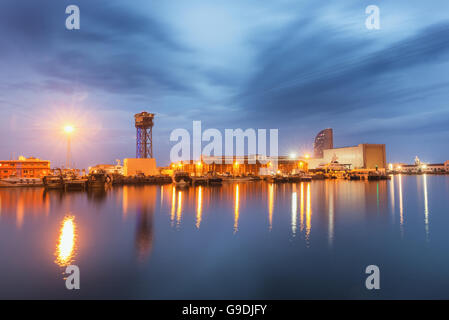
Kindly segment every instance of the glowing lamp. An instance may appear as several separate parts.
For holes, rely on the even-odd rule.
[[[64,128],[64,132],[68,134],[72,133],[74,131],[74,127],[71,125],[66,125]]]

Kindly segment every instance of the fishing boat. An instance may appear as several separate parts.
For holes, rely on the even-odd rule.
[[[175,172],[172,178],[173,183],[178,186],[186,186],[191,184],[192,182],[192,178],[190,177],[188,172],[182,171],[179,171]]]
[[[36,187],[43,186],[43,184],[42,179],[38,178],[25,178],[9,177],[11,178],[0,179],[0,187]]]
[[[93,189],[98,189],[103,188],[103,189],[108,185],[112,183],[112,178],[108,175],[107,175],[106,171],[102,170],[103,169],[98,169],[89,174],[87,180],[88,188]]]
[[[47,189],[60,189],[64,188],[64,184],[63,177],[60,175],[49,175],[51,176],[46,176],[42,179],[43,181],[44,187]]]

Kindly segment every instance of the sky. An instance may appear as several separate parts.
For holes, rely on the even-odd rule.
[[[168,164],[170,148],[175,144],[169,141],[170,133],[177,128],[192,130],[192,121],[201,120],[203,129],[279,129],[279,154],[312,152],[314,136],[323,128],[334,128],[334,145],[338,147],[367,143],[386,143],[388,162],[412,162],[417,154],[423,162],[442,162],[449,159],[449,2],[445,0],[422,1],[330,0],[299,1],[209,0],[172,1],[60,0],[1,0],[0,5],[0,160],[22,155],[51,160],[53,166],[64,165],[66,157],[66,140],[61,127],[68,122],[76,127],[72,140],[73,162],[81,168],[135,156],[134,114],[143,110],[156,114],[152,145],[159,166]],[[81,30],[66,30],[67,5],[78,5],[81,15]],[[367,30],[365,7],[376,4],[380,10],[380,30]]]

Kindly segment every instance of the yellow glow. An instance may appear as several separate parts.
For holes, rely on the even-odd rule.
[[[239,186],[237,183],[235,191],[235,202],[234,219],[234,232],[235,234],[238,230],[239,214]]]
[[[305,183],[301,182],[300,189],[300,231],[302,232],[304,228],[304,184]]]
[[[16,223],[18,228],[21,228],[23,224],[25,208],[24,198],[20,197],[17,203],[16,216]]]
[[[310,183],[308,183],[307,186],[307,197],[306,216],[306,237],[307,241],[309,240],[311,228],[311,219],[312,211],[311,204],[311,200]]]
[[[403,232],[404,217],[403,202],[402,182],[402,177],[400,174],[398,178],[399,186],[399,202],[400,216],[400,220],[401,232]]]
[[[170,219],[172,227],[173,225],[175,216],[176,202],[176,191],[174,185],[172,188],[172,199],[171,214]]]
[[[180,164],[179,162],[178,167],[182,168],[183,164],[181,162]]]
[[[292,153],[288,156],[292,159],[296,158],[296,154],[294,153]]]
[[[302,168],[303,168],[304,163],[301,161],[299,163],[299,167]]]
[[[180,191],[178,191],[178,199],[177,216],[177,225],[179,226],[181,221],[182,213],[182,192]]]
[[[309,154],[305,154],[305,158],[307,159],[311,157],[310,156]]]
[[[334,186],[332,183],[332,190],[330,190],[329,195],[329,216],[328,235],[328,241],[329,245],[332,245],[333,244],[334,232],[334,194],[333,196],[334,190]]]
[[[425,174],[423,175],[424,193],[424,219],[425,223],[426,239],[428,242],[429,238],[429,214],[428,201],[427,182],[427,175]]]
[[[389,164],[389,170],[393,170],[393,164]]]
[[[297,194],[295,190],[294,192],[292,192],[291,214],[291,221],[292,233],[294,237],[296,234],[297,221],[296,223],[297,215]]]
[[[202,163],[201,162],[197,162],[197,166],[200,167],[202,166]]]
[[[128,203],[129,205],[128,198],[128,186],[124,185],[126,186],[123,186],[122,203],[122,207],[123,217],[126,218],[128,210]]]
[[[427,167],[427,165],[423,164],[422,167],[424,169],[428,168]]]
[[[75,219],[72,215],[64,218],[60,231],[59,241],[57,246],[56,253],[57,258],[55,262],[60,266],[64,266],[68,265],[72,262],[74,254],[75,243],[76,239],[76,229],[74,219]]]
[[[64,132],[68,134],[72,133],[72,131],[73,133],[75,129],[74,128],[72,125],[68,125],[64,126]]]
[[[197,211],[197,217],[196,215],[197,220],[196,222],[196,226],[199,230],[200,226],[200,225],[202,218],[202,188],[203,187],[199,186],[198,190],[198,194]]]
[[[271,167],[272,165],[272,163],[270,162],[268,162],[268,166]]]
[[[274,186],[273,184],[269,184],[268,189],[268,193],[269,219],[269,229],[271,232],[272,226],[273,211],[274,199]]]

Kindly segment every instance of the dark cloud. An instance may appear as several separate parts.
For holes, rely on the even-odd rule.
[[[449,99],[449,20],[439,12],[445,12],[447,1],[436,0],[438,5],[427,13],[421,1],[411,0],[412,5],[405,7],[392,3],[382,5],[382,30],[370,32],[364,28],[364,8],[369,2],[356,0],[343,3],[281,1],[259,4],[256,11],[252,0],[214,2],[193,0],[187,4],[150,1],[88,0],[41,0],[37,1],[1,0],[0,8],[0,119],[5,140],[3,157],[10,155],[16,140],[25,149],[30,146],[24,132],[7,132],[12,114],[33,114],[43,106],[81,100],[87,105],[99,106],[115,115],[106,117],[113,123],[113,139],[106,144],[105,159],[114,159],[119,155],[132,153],[132,114],[145,108],[158,114],[155,136],[159,142],[155,152],[163,163],[168,160],[170,130],[180,127],[191,128],[191,120],[203,120],[203,127],[232,128],[280,128],[281,148],[310,145],[315,133],[324,127],[336,128],[336,142],[341,145],[365,142],[392,142],[394,151],[407,131],[419,143],[424,143],[420,135],[439,134],[440,139],[449,138],[447,106]],[[72,3],[81,8],[81,30],[69,31],[65,29],[65,7]],[[113,146],[115,142],[130,145],[118,153]],[[404,27],[400,24],[411,19],[414,24]],[[128,121],[121,119],[129,114]]]
[[[347,35],[321,29],[314,29],[311,33],[296,39],[292,35],[298,27],[296,24],[285,30],[279,39],[262,51],[258,59],[259,71],[238,99],[242,101],[248,114],[253,115],[255,110],[263,117],[267,116],[282,119],[285,115],[302,117],[319,112],[330,115],[351,111],[355,109],[380,110],[396,108],[392,102],[416,93],[414,88],[403,88],[399,82],[401,76],[417,75],[416,68],[423,67],[428,68],[446,61],[449,51],[449,21],[433,25],[404,40],[399,41],[385,48],[361,55],[363,48],[373,45],[367,40],[354,40]],[[418,77],[414,82],[414,86],[423,85]],[[404,105],[396,105],[403,111]],[[442,79],[442,75],[434,74]]]

